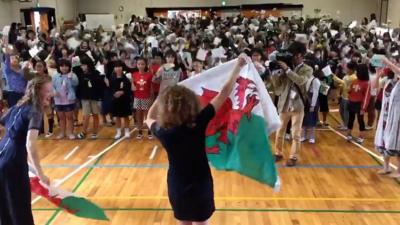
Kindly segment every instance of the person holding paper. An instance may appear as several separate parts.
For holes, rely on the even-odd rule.
[[[37,77],[29,83],[24,96],[15,106],[11,107],[5,115],[0,120],[0,124],[6,128],[6,132],[0,143],[0,223],[6,225],[10,224],[15,225],[34,225],[31,206],[31,197],[30,182],[28,172],[28,162],[35,170],[41,181],[47,185],[51,184],[48,177],[44,173],[41,166],[36,143],[42,123],[43,113],[50,107],[53,94],[51,80],[47,77]]]
[[[266,68],[264,67],[263,58],[263,53],[262,49],[253,49],[251,53],[251,58],[253,63],[257,70],[259,74],[262,79],[265,79]]]
[[[348,95],[351,84],[357,79],[357,77],[355,73],[357,68],[357,63],[353,62],[349,62],[346,67],[346,75],[341,79],[335,75],[333,76],[334,82],[338,83],[341,87],[340,103],[339,112],[342,120],[342,124],[337,128],[340,130],[347,130],[347,128],[349,117],[349,100]]]
[[[100,73],[96,70],[93,62],[88,56],[82,57],[81,64],[81,69],[77,75],[79,80],[78,88],[77,88],[80,94],[79,99],[81,100],[83,117],[83,125],[82,132],[77,135],[78,139],[85,139],[87,132],[89,124],[90,117],[92,116],[93,120],[93,129],[91,134],[90,139],[97,139],[98,135],[99,125],[100,103],[104,86],[105,86],[104,81],[100,75]]]
[[[312,77],[307,81],[306,85],[307,95],[307,100],[308,98],[310,108],[309,109],[305,109],[305,114],[302,125],[303,129],[301,140],[302,143],[308,139],[310,144],[315,144],[315,128],[317,124],[318,120],[319,102],[318,100],[321,83],[317,77]],[[309,132],[309,136],[307,138],[307,136],[308,131]]]
[[[8,97],[7,102],[8,100],[8,106],[11,107],[17,104],[17,103],[23,96],[24,95],[27,84],[27,80],[25,79],[23,75],[23,71],[21,71],[20,60],[19,55],[13,53],[13,49],[7,46],[5,56],[4,70],[4,74],[7,81],[8,87],[9,85]]]

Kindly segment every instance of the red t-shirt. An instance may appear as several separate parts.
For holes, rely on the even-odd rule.
[[[161,66],[157,64],[154,64],[150,66],[150,71],[152,74],[156,74],[159,69]],[[153,90],[155,93],[159,93],[160,85],[160,83],[154,83],[152,84]]]
[[[358,80],[354,80],[350,87],[349,92],[349,101],[354,102],[361,102],[362,104],[362,109],[365,110],[368,106],[370,98],[370,88],[369,81],[363,81],[356,79]]]
[[[134,72],[132,75],[132,84],[135,88],[134,95],[135,98],[146,99],[151,97],[152,82],[153,74],[149,72],[148,72],[141,74],[138,72]]]

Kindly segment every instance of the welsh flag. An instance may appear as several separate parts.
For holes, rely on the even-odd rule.
[[[29,171],[31,192],[36,194],[46,199],[55,205],[78,217],[97,220],[108,220],[107,216],[105,215],[104,210],[99,207],[93,203],[83,198],[75,196],[71,193],[66,191],[61,190],[55,187],[50,187],[40,182],[40,178]]]
[[[250,61],[241,71],[233,92],[213,119],[209,124],[206,131],[206,150],[208,154],[208,159],[215,168],[221,170],[235,171],[241,174],[249,177],[275,188],[279,188],[279,181],[271,148],[268,136],[279,128],[280,124],[280,119],[265,86],[253,64]],[[237,61],[237,59],[206,71],[196,76],[182,82],[180,84],[194,91],[200,98],[202,105],[206,105],[216,96],[228,79]]]

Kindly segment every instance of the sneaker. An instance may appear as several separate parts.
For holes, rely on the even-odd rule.
[[[148,134],[148,138],[149,140],[153,140],[154,138],[152,134]]]
[[[372,130],[374,128],[371,126],[366,126],[365,129],[368,130]]]
[[[297,158],[291,158],[286,162],[286,166],[290,167],[294,167],[295,166],[297,162]]]
[[[65,135],[61,133],[62,134],[60,134],[55,138],[59,140],[66,138],[65,137]]]
[[[316,140],[315,142],[315,139],[309,139],[309,143],[311,144],[315,144]]]
[[[117,140],[121,138],[122,136],[121,132],[119,132],[117,131],[116,135],[114,137],[115,140]]]
[[[283,158],[283,156],[278,154],[274,154],[275,163],[276,162],[278,162],[282,160]]]
[[[128,139],[131,138],[130,130],[127,128],[126,130],[125,128],[125,133],[124,138]]]
[[[140,133],[139,133],[136,135],[136,139],[141,140],[143,137],[144,136]]]
[[[361,144],[364,142],[364,138],[358,137],[360,138],[356,138],[355,141],[356,143]]]
[[[77,137],[73,134],[70,134],[68,137],[69,140],[75,140],[76,138]]]
[[[349,142],[353,140],[353,137],[349,135],[349,136],[346,137],[346,140],[349,141]]]
[[[322,126],[327,127],[329,127],[329,124],[325,122],[325,123],[322,124]]]
[[[48,132],[45,136],[45,138],[49,138],[54,135],[53,134],[52,132]]]
[[[99,137],[98,136],[96,133],[93,133],[90,137],[90,139],[95,140]]]
[[[307,138],[305,137],[301,137],[300,142],[303,142],[307,140]]]
[[[86,138],[86,136],[85,132],[82,132],[78,134],[77,137],[78,139],[82,139],[81,140]]]
[[[389,169],[389,170],[382,169],[378,171],[377,174],[380,175],[388,175],[393,172]]]
[[[284,137],[285,140],[291,140],[292,136],[291,138],[291,134],[287,134],[287,132]]]

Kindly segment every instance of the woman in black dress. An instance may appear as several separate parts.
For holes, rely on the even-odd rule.
[[[211,174],[205,149],[205,132],[209,122],[225,101],[229,96],[233,89],[241,68],[245,63],[244,56],[240,56],[238,62],[233,71],[229,79],[221,91],[204,109],[200,110],[200,104],[196,95],[190,90],[181,86],[177,86],[168,87],[156,101],[150,109],[146,122],[151,130],[160,141],[167,152],[169,161],[168,180],[168,196],[173,209],[175,217],[181,225],[188,225],[195,224],[199,225],[208,224],[207,220],[209,219],[215,210],[213,188],[213,180]]]
[[[37,174],[42,182],[49,185],[49,180],[44,174],[40,165],[39,157],[37,151],[36,142],[42,123],[43,113],[51,104],[51,99],[53,95],[52,83],[50,77],[37,77],[30,81],[25,94],[23,98],[4,115],[0,120],[1,125],[6,128],[6,133],[0,143],[0,224],[9,225],[33,225],[34,223],[31,208],[31,197],[30,182],[28,172],[28,159],[31,166],[35,169]]]

